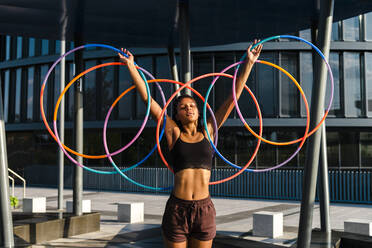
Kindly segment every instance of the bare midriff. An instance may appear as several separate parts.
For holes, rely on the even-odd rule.
[[[179,199],[188,200],[198,200],[207,198],[209,195],[209,183],[211,171],[206,169],[199,169],[192,168],[186,169],[180,171],[175,174],[174,181],[173,195]]]

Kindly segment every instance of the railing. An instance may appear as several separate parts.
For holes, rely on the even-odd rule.
[[[12,195],[10,195],[14,197],[15,195],[15,183],[13,178],[9,176],[8,177],[10,181],[11,179],[12,183]]]
[[[12,170],[8,168],[8,172],[12,173],[12,174],[23,182],[23,198],[27,197],[26,196],[26,180],[18,174]],[[13,197],[14,195],[14,180],[12,177],[13,181],[12,179],[13,185]]]
[[[210,192],[212,196],[282,200],[292,200],[299,201],[302,197],[302,192],[303,170],[276,170],[262,173],[243,173],[234,179],[222,184],[210,186]],[[358,203],[372,203],[371,196],[372,196],[371,183],[372,176],[371,171],[347,170],[329,170],[329,190],[331,202]],[[144,189],[129,182],[118,175],[101,175],[89,172],[84,169],[84,176],[83,181],[85,189],[133,192],[170,193],[168,192],[156,192]],[[129,177],[137,182],[156,187],[165,187],[173,185],[173,175],[167,168],[137,168],[124,173]],[[57,174],[54,166],[34,166],[29,170],[25,169],[25,176],[30,184],[50,186],[57,187]],[[236,169],[214,169],[212,172],[211,181],[215,181],[230,176],[236,172]],[[74,166],[65,166],[65,187],[72,187]],[[114,170],[110,167],[92,167],[101,170]],[[40,176],[41,171],[44,176]]]

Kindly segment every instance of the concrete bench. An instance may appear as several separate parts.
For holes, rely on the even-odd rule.
[[[123,222],[133,223],[144,222],[144,203],[142,202],[128,202],[126,203],[119,203],[117,213],[118,221]]]
[[[34,197],[30,198],[24,198],[23,201],[23,212],[30,213],[45,213],[46,211],[46,197]]]
[[[372,220],[358,219],[349,219],[345,221],[344,222],[344,232],[345,232],[364,235],[371,236],[372,236]]]
[[[82,200],[82,213],[91,213],[91,200]],[[66,201],[66,212],[71,213],[73,212],[73,201]]]
[[[259,211],[261,212],[257,212],[253,213],[253,235],[256,236],[262,236],[266,237],[275,238],[283,235],[283,213],[279,212],[275,212]]]

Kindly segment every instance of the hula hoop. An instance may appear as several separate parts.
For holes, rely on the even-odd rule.
[[[53,123],[54,133],[58,144],[64,153],[74,164],[87,170],[99,174],[116,174],[116,171],[106,171],[96,170],[88,167],[80,163],[73,158],[66,150],[60,140],[57,127],[57,118],[59,106],[62,98],[70,87],[74,83],[82,76],[93,70],[111,65],[125,65],[124,63],[118,62],[110,62],[108,63],[101,64],[90,68],[81,73],[68,83],[68,84],[63,90],[60,95],[58,99],[55,107],[53,119]],[[139,136],[143,130],[145,125],[142,125],[140,129],[134,138],[125,146],[111,155],[115,155],[123,151],[129,147]],[[143,163],[152,153],[150,153],[142,160],[138,163],[128,168],[123,169],[123,171],[127,171],[132,169]],[[160,86],[161,85],[156,85],[159,87],[163,101],[165,103],[165,98]],[[141,70],[147,74],[151,77],[153,76],[145,70],[137,66],[137,68]],[[162,138],[164,131],[166,121],[164,121],[163,130],[162,128],[161,138]],[[157,148],[155,147],[152,152]],[[147,118],[145,123],[146,125]],[[148,88],[148,83],[147,86]]]
[[[167,190],[171,188],[172,188],[172,186],[166,187],[154,187],[145,185],[137,182],[130,178],[121,171],[117,166],[113,160],[111,155],[108,149],[107,142],[107,135],[106,135],[109,118],[113,109],[116,105],[119,100],[127,93],[123,92],[114,102],[111,106],[106,116],[104,124],[103,133],[103,140],[105,151],[110,162],[117,172],[123,177],[132,183],[140,187],[153,190]],[[177,84],[182,86],[186,85],[182,83],[177,81],[166,79],[153,79],[148,81],[148,83],[155,82],[165,82]],[[209,105],[208,106],[208,107],[211,113],[212,118],[214,121],[214,127],[216,136],[215,140],[216,146],[217,144],[217,135],[218,131],[217,127],[217,123],[214,117],[213,111],[211,109]],[[200,93],[191,87],[189,86],[185,86],[191,90],[198,96],[203,100],[204,100]],[[134,86],[131,87],[127,89],[128,92],[134,88],[136,87]],[[155,149],[161,145],[157,143],[155,147],[153,148]],[[165,115],[165,113],[162,113],[161,116]],[[159,121],[161,120],[160,118]]]
[[[299,146],[295,152],[285,161],[273,167],[265,169],[243,169],[250,172],[258,172],[269,171],[280,167],[284,165],[290,161],[299,152],[303,145],[306,139],[309,130],[310,122],[310,118],[309,109],[306,97],[301,87],[293,76],[286,71],[282,68],[274,64],[265,61],[257,60],[256,62],[272,66],[277,69],[278,69],[288,76],[295,84],[300,91],[305,104],[307,116],[307,123],[305,133]],[[223,156],[213,144],[211,144],[216,153],[228,164],[236,168],[241,169],[241,167],[232,163]],[[205,97],[207,102],[210,93],[213,86],[219,77],[215,77],[210,86]],[[226,71],[233,67],[244,63],[244,61],[240,61],[229,66],[224,69],[221,73]],[[203,120],[205,124],[206,122],[205,109],[203,105]],[[210,134],[207,129],[205,129],[209,140],[211,142]],[[233,79],[235,83],[236,78],[236,70]],[[262,132],[261,134],[260,136],[262,136]]]
[[[304,42],[309,45],[316,50],[316,51],[321,57],[325,63],[330,76],[331,90],[330,100],[327,108],[321,120],[314,129],[309,132],[306,138],[310,136],[318,130],[325,120],[330,110],[333,101],[334,93],[334,80],[332,71],[330,66],[323,53],[314,45],[310,42],[299,37],[288,35],[281,35],[279,36],[275,36],[267,38],[259,42],[252,47],[253,49],[260,44],[275,39],[282,38],[286,38],[295,39]],[[233,83],[233,97],[236,109],[240,119],[248,130],[257,138],[261,140],[266,143],[274,145],[289,145],[297,143],[303,139],[301,138],[296,140],[285,142],[276,142],[268,140],[262,137],[257,135],[250,127],[246,122],[241,112],[236,98],[235,89],[235,80]],[[236,76],[239,65],[234,72],[235,76]],[[245,59],[246,55],[245,53],[240,61]]]
[[[165,111],[167,107],[173,99],[178,93],[179,92],[187,86],[194,82],[207,77],[223,76],[231,78],[233,78],[231,75],[222,73],[208,73],[210,74],[205,74],[189,81],[184,85],[175,91],[171,97],[168,100],[162,111],[160,116],[163,116]],[[245,166],[239,171],[233,175],[224,179],[208,183],[210,184],[208,185],[213,185],[225,182],[230,180],[236,177],[242,173],[245,169],[247,169],[257,154],[261,142],[259,139],[255,150],[251,158]],[[161,118],[160,117],[157,124],[156,135],[157,149],[162,160],[168,169],[174,173],[172,169],[167,162],[162,153],[159,140],[159,132],[161,120]],[[246,85],[246,88],[250,93],[256,105],[256,107],[258,111],[260,122],[260,133],[262,136],[262,118],[260,109],[257,101],[253,94]],[[207,103],[207,99],[205,99],[204,105],[205,107]],[[206,119],[206,115],[204,110],[204,119]],[[205,120],[205,127],[207,130],[207,125]],[[211,143],[210,135],[208,136],[210,141]]]
[[[56,137],[50,127],[46,119],[43,106],[43,99],[44,91],[46,84],[47,81],[52,71],[61,60],[68,55],[76,51],[84,48],[93,47],[101,47],[110,49],[114,51],[122,54],[126,56],[123,52],[116,48],[108,45],[98,44],[87,44],[89,45],[85,45],[77,47],[67,52],[58,58],[51,67],[48,71],[46,75],[41,88],[40,99],[40,108],[42,119],[47,130],[50,134],[56,141],[58,144],[58,141]],[[72,154],[86,158],[94,159],[98,159],[108,157],[105,155],[87,155],[79,153],[62,144],[64,148]],[[143,122],[142,125],[144,127],[146,123],[150,113],[150,97],[147,104],[147,108],[145,117]],[[142,72],[143,71],[139,71],[140,74],[145,83],[146,87],[146,90],[149,96],[151,95],[148,86],[147,81],[145,77]],[[59,100],[58,105],[60,101],[61,100]]]

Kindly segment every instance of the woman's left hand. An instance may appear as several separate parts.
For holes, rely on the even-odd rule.
[[[252,50],[253,45],[257,44],[260,40],[255,39],[253,44],[248,47],[247,52],[247,61],[253,64],[255,63],[259,56],[262,49],[263,45],[261,44],[257,46],[253,49]]]

